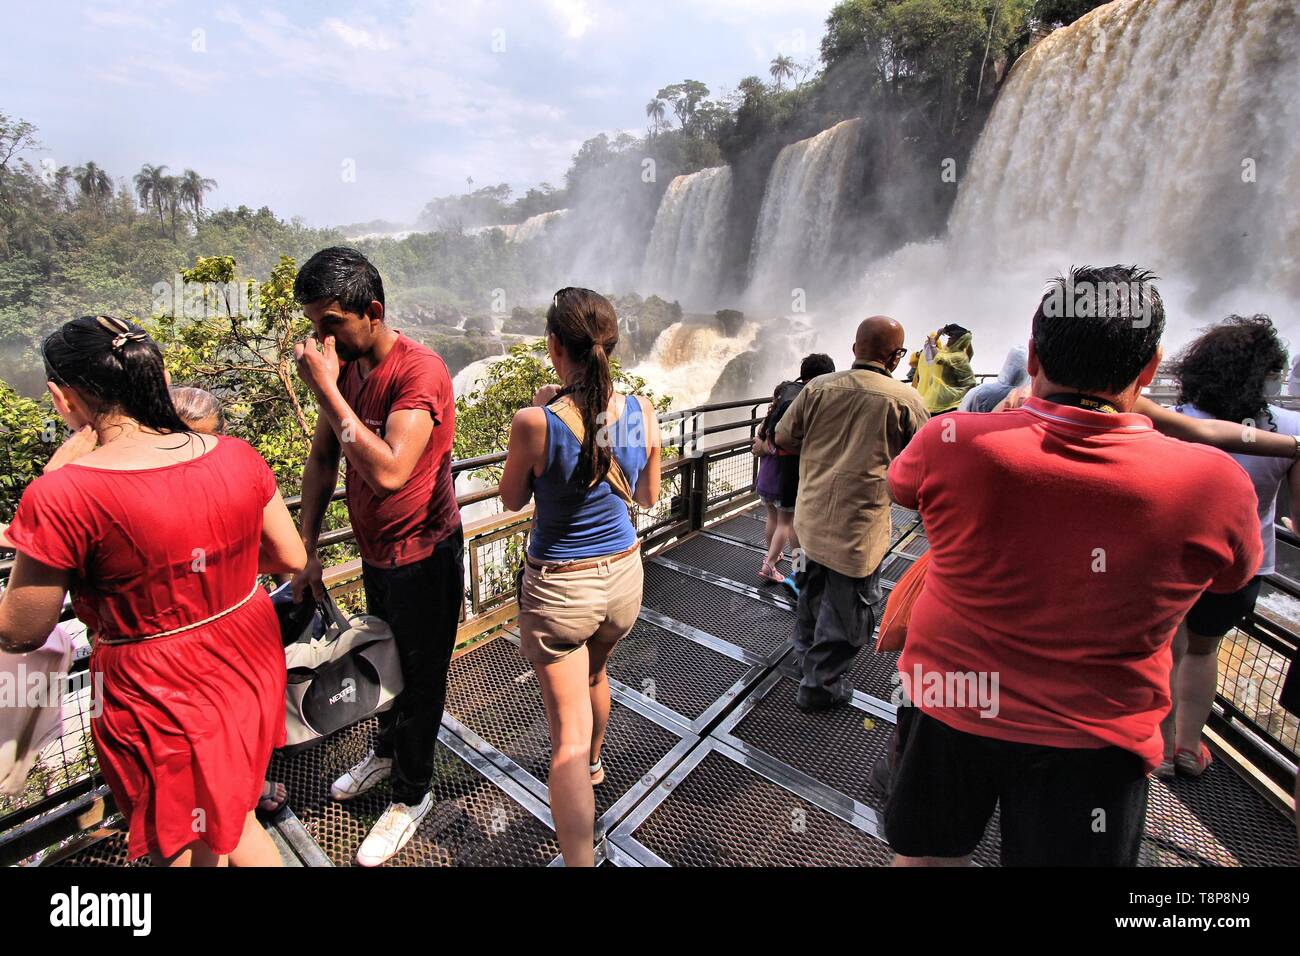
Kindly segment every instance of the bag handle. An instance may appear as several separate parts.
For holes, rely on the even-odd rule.
[[[327,632],[331,623],[337,626],[339,634],[352,627],[351,623],[343,614],[327,591],[324,598],[317,600],[317,605],[321,612],[326,625]]]

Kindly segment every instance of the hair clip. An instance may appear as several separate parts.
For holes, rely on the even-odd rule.
[[[98,324],[107,331],[114,334],[109,347],[114,351],[118,351],[129,341],[144,341],[148,335],[142,330],[133,330],[128,322],[114,317],[100,315],[95,317]]]

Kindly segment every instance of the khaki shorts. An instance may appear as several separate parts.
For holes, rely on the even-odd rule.
[[[643,572],[641,555],[638,551],[617,561],[600,563],[597,567],[575,571],[558,571],[526,565],[519,597],[519,623],[522,655],[534,664],[547,664],[559,661],[589,641],[611,646],[630,632],[637,619],[642,602]]]

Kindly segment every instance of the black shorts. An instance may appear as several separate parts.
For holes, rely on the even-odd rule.
[[[1260,591],[1263,577],[1256,576],[1241,590],[1225,594],[1219,594],[1206,591],[1198,599],[1186,616],[1185,622],[1188,630],[1193,634],[1217,638],[1222,637],[1239,624],[1254,610]]]
[[[1001,803],[1001,861],[1006,866],[1136,866],[1145,821],[1148,783],[1143,758],[1122,748],[1072,749],[1009,742],[957,731],[913,706],[898,708],[897,762],[884,818],[885,835],[894,851],[905,856],[958,858],[974,852],[997,805]]]
[[[1300,655],[1293,658],[1288,667],[1288,671],[1278,698],[1279,704],[1293,715],[1300,717],[1300,668],[1296,662]]]
[[[796,505],[799,476],[799,455],[782,455],[777,458],[778,472],[779,492],[777,503],[782,509],[793,509]]]

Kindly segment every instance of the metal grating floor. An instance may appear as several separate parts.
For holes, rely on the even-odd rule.
[[[767,544],[765,529],[766,523],[764,507],[760,505],[736,516],[708,526],[708,531],[713,534],[766,550]],[[919,525],[919,513],[896,505],[891,505],[891,544],[896,542]]]
[[[120,867],[143,867],[151,865],[147,856],[128,862],[128,846],[127,833],[120,829],[120,816],[117,826],[112,826],[90,836],[84,844],[56,861],[45,865],[57,867],[84,867],[97,868]]]
[[[753,547],[767,549],[765,518],[761,506],[757,511],[746,512],[708,527],[711,532]]]
[[[635,692],[665,707],[698,732],[702,728],[698,723],[725,697],[752,671],[751,666],[723,655],[683,636],[643,620],[637,623],[632,632],[620,642],[608,665],[609,676]]]
[[[848,673],[849,684],[856,690],[885,703],[893,704],[893,697],[899,687],[897,676],[897,664],[899,656],[897,652],[874,653],[874,638],[861,649]]]
[[[656,563],[652,560],[646,563],[643,604],[676,620],[771,661],[782,655],[792,639],[794,619],[793,612],[755,599],[733,590],[703,581]]]
[[[387,866],[543,866],[551,864],[560,851],[549,826],[444,745],[437,748],[433,797],[436,804],[409,843]],[[330,782],[364,756],[371,744],[376,722],[372,719],[336,734],[321,746],[287,756],[279,756],[272,762],[271,777],[285,782],[290,804],[313,839],[336,866],[352,866],[357,848],[390,800],[386,783],[345,804],[329,799]]]
[[[893,856],[887,846],[845,820],[776,783],[718,749],[711,749],[628,836],[670,866],[887,866]]]
[[[766,682],[753,696],[763,695],[745,712],[737,711],[737,719],[730,720],[722,727],[723,739],[743,750],[758,751],[812,779],[815,783],[864,804],[877,814],[883,813],[885,798],[868,784],[870,768],[885,755],[894,729],[890,717],[857,705],[806,714],[795,706],[796,679],[784,675]],[[996,814],[974,856],[983,865],[997,864],[999,838]]]
[[[765,555],[752,548],[714,537],[707,533],[690,537],[675,546],[663,556],[679,564],[687,565],[751,587],[768,590],[785,600],[789,600],[789,595],[783,590],[775,590],[778,586],[758,576]],[[789,560],[783,559],[778,562],[778,569],[785,575],[791,574],[793,569]]]
[[[1222,761],[1217,761],[1198,779],[1180,778],[1167,782],[1151,778],[1142,864],[1146,865],[1177,866],[1296,866],[1297,854],[1296,830],[1292,823],[1266,803],[1259,793]]]
[[[499,637],[454,660],[449,674],[447,711],[466,729],[524,773],[517,779],[544,800],[549,798],[543,788],[549,774],[551,748],[546,717],[538,683],[531,665],[523,659],[514,640]],[[595,789],[597,814],[603,814],[635,786],[679,743],[681,735],[660,725],[614,699],[602,754],[607,780]],[[506,765],[507,773],[515,768]]]

